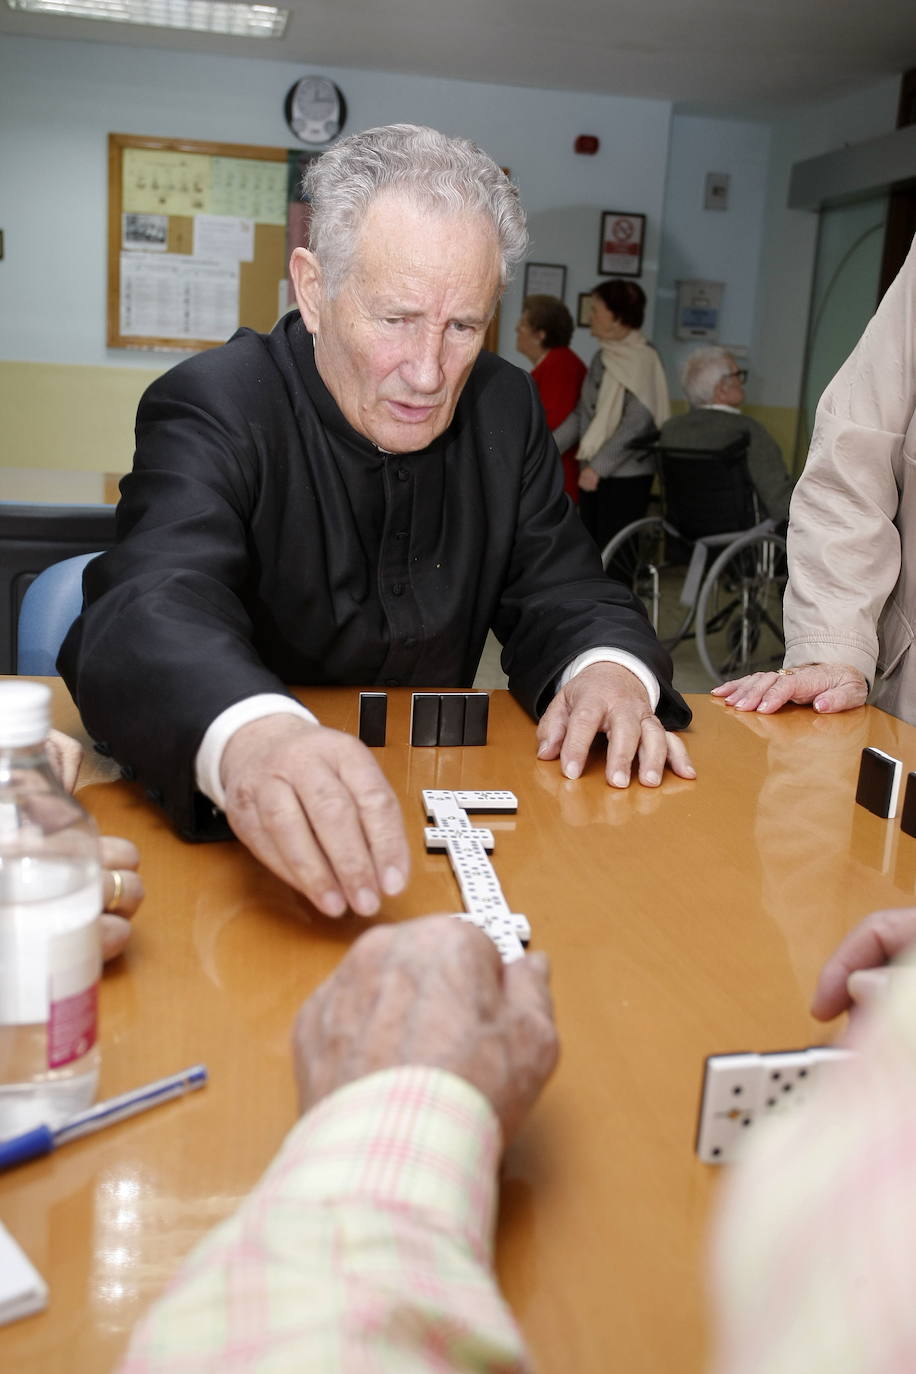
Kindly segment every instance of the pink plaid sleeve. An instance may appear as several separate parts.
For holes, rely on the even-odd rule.
[[[784,1121],[769,1123],[728,1181],[716,1231],[713,1261],[717,1374],[906,1374],[916,1371],[916,969],[911,965],[896,971],[889,993],[844,1043],[860,1053],[821,1081],[817,1095]]]
[[[432,1370],[500,1374],[531,1369],[520,1335],[492,1274],[492,1241],[496,1201],[496,1173],[501,1146],[499,1126],[486,1099],[461,1078],[439,1070],[408,1066],[376,1073],[338,1090],[300,1120],[266,1174],[235,1215],[204,1239],[135,1333],[120,1374],[186,1373],[311,1370],[327,1374],[406,1374]]]

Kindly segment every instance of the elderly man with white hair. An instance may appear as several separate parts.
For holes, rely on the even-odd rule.
[[[90,563],[84,582],[87,606],[62,648],[60,665],[91,734],[170,811],[181,833],[198,839],[231,832],[326,915],[373,914],[408,881],[408,848],[398,804],[372,754],[354,737],[324,728],[287,690],[287,685],[470,686],[489,628],[500,638],[510,688],[538,721],[538,755],[577,779],[596,734],[608,736],[607,781],[625,788],[635,763],[640,783],[657,786],[667,765],[683,777],[695,776],[684,743],[666,729],[686,726],[691,713],[671,685],[671,664],[631,592],[607,578],[562,489],[561,468],[528,375],[480,349],[511,268],[523,258],[528,240],[517,190],[476,145],[416,126],[399,125],[350,136],[311,164],[303,189],[312,206],[309,247],[294,250],[290,266],[298,307],[265,336],[243,328],[227,344],[186,361],[157,380],[140,401],[134,471],[123,481],[116,548]]]
[[[660,444],[670,447],[713,451],[723,449],[744,436],[747,440],[747,467],[761,507],[761,518],[769,517],[779,526],[787,521],[793,483],[784,465],[779,447],[761,424],[741,413],[747,374],[725,348],[709,346],[696,349],[688,357],[681,371],[681,384],[691,407],[689,412],[671,417],[661,428]]]

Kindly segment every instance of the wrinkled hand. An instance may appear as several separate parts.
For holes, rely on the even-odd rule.
[[[863,984],[862,993],[870,986],[875,976],[871,971],[882,970],[886,964],[916,941],[916,907],[876,911],[868,916],[847,935],[821,971],[811,1007],[812,1016],[824,1021],[829,1020],[850,1008],[859,998],[859,983]]]
[[[136,846],[127,839],[103,835],[100,839],[100,860],[103,871],[103,910],[101,918],[102,957],[106,961],[119,955],[127,944],[131,929],[129,922],[143,900],[144,888],[137,872],[140,856]],[[52,728],[45,743],[52,770],[70,793],[75,787],[83,755],[79,742]],[[120,876],[120,893],[115,875],[116,871]]]
[[[564,776],[571,779],[579,778],[596,733],[606,733],[608,740],[606,776],[610,785],[622,788],[629,786],[633,760],[637,761],[639,782],[647,786],[660,785],[666,764],[680,777],[692,779],[697,775],[681,737],[666,731],[652,709],[645,689],[637,677],[619,664],[597,663],[584,669],[559,691],[537,725],[538,757],[547,760],[559,757]]]
[[[811,704],[818,713],[840,712],[864,705],[868,694],[868,682],[858,670],[850,666],[817,663],[785,671],[782,675],[775,672],[758,672],[720,685],[712,690],[712,694],[725,700],[727,704],[739,710],[773,713],[788,703]]]
[[[270,870],[308,897],[325,916],[341,916],[348,908],[365,917],[378,912],[381,894],[395,895],[404,889],[409,872],[409,853],[400,809],[393,792],[366,746],[354,737],[286,714],[278,714],[247,723],[234,734],[222,753],[221,778],[226,794],[226,814],[233,832]]]
[[[587,492],[596,492],[601,479],[596,471],[588,465],[584,464],[580,468],[578,483],[580,489]]]
[[[559,1052],[549,988],[547,958],[538,952],[504,967],[491,941],[472,926],[444,915],[375,928],[358,939],[336,970],[301,1007],[294,1030],[293,1049],[302,1112],[341,1086],[376,1071],[403,1065],[424,1065],[445,1069],[465,1079],[486,1096],[498,1117],[506,1142],[513,1136],[552,1072]]]
[[[82,747],[78,741],[55,729],[50,729],[46,741],[46,751],[49,762],[56,776],[69,793],[74,791],[83,757]]]

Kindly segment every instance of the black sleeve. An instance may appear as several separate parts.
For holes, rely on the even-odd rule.
[[[529,380],[531,391],[523,476],[513,550],[494,629],[504,646],[503,663],[512,692],[534,717],[541,715],[553,697],[557,680],[574,657],[588,649],[605,646],[633,653],[656,675],[661,691],[657,712],[665,727],[678,730],[689,725],[692,713],[672,685],[672,661],[655,634],[641,603],[626,586],[606,576],[597,549],[563,490],[561,465]]]
[[[260,692],[286,692],[286,688],[262,663],[252,644],[252,626],[243,597],[249,566],[245,535],[258,494],[259,436],[221,388],[213,388],[206,362],[194,367],[183,365],[157,380],[143,397],[138,412],[134,469],[122,484],[115,548],[88,565],[84,578],[86,608],[63,643],[58,664],[90,734],[120,763],[126,776],[142,778],[151,797],[165,805],[181,833],[204,838],[209,829],[225,835],[225,821],[194,787],[193,763],[206,727],[229,705]],[[217,415],[210,397],[221,396]]]

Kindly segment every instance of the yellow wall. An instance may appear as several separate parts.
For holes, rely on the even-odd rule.
[[[0,362],[0,412],[5,418],[0,468],[70,469],[83,472],[122,473],[130,470],[133,451],[133,431],[137,404],[143,391],[165,368],[84,367],[75,365]],[[788,467],[791,463],[799,413],[793,408],[748,405],[745,411],[765,426],[779,444]],[[672,407],[675,413],[686,409],[686,404],[677,400]]]
[[[0,362],[0,413],[4,416],[0,467],[68,469],[90,472],[127,472],[132,463],[134,422],[138,400],[149,383],[162,373],[164,367],[139,369],[16,362]]]
[[[765,427],[779,445],[787,468],[792,471],[799,411],[795,408],[755,405],[748,405],[743,408],[745,413],[756,420]],[[672,414],[678,414],[686,412],[688,408],[687,401],[675,399],[672,403]]]
[[[747,405],[744,409],[746,413],[765,427],[779,445],[787,468],[793,471],[796,432],[799,416],[798,408],[769,406]]]

